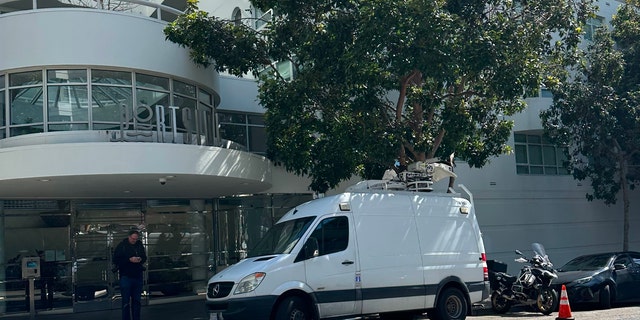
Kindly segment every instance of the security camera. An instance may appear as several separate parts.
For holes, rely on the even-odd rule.
[[[161,185],[165,185],[167,181],[167,179],[165,178],[159,178],[159,182]]]

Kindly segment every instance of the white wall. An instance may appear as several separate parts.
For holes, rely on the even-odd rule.
[[[167,25],[158,20],[141,16],[111,11],[66,8],[64,9],[42,9],[31,11],[21,11],[1,15],[0,20],[0,30],[11,30],[11,32],[0,32],[0,70],[11,70],[34,66],[101,66],[118,67],[159,72],[194,81],[211,90],[218,91],[218,76],[211,68],[207,69],[199,67],[191,62],[188,51],[166,40],[162,29]]]
[[[220,90],[221,102],[217,109],[224,110],[253,113],[264,113],[265,109],[259,105],[258,95],[258,91],[255,78],[240,78],[228,75],[226,76],[220,75]]]

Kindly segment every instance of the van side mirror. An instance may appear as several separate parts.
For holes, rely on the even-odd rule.
[[[304,247],[305,257],[305,258],[309,258],[316,257],[319,255],[319,246],[317,238],[314,237],[310,237],[306,242]]]

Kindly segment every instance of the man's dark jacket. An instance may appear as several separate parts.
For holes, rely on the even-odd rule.
[[[124,238],[117,246],[113,255],[113,263],[118,267],[121,277],[126,276],[134,278],[142,278],[144,269],[143,264],[146,262],[147,258],[144,247],[139,239],[134,245],[129,244],[128,238]],[[137,256],[142,258],[141,263],[133,263],[129,261],[129,258]]]

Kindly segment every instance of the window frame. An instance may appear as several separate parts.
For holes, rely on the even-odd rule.
[[[514,151],[516,166],[516,175],[535,175],[556,176],[569,175],[569,172],[565,165],[567,160],[566,155],[566,147],[555,145],[551,143],[541,134],[532,133],[514,132]],[[553,159],[551,159],[549,153],[551,150]],[[534,159],[535,154],[540,155]]]

